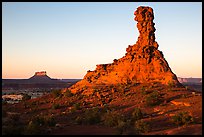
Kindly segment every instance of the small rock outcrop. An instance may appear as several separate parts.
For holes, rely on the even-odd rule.
[[[72,92],[76,92],[85,86],[98,85],[120,84],[141,83],[149,83],[156,82],[161,83],[167,85],[171,84],[172,85],[180,85],[179,81],[178,81],[176,76],[171,70],[161,51],[158,50],[158,44],[155,40],[155,29],[153,20],[154,18],[153,9],[150,7],[139,6],[134,13],[135,17],[135,21],[137,21],[137,27],[139,31],[139,36],[137,42],[133,45],[129,45],[126,49],[126,54],[122,58],[113,60],[113,63],[109,64],[102,64],[96,65],[96,69],[93,71],[88,71],[82,80],[77,83],[70,88]]]
[[[46,75],[46,71],[41,71],[39,72],[35,72],[35,75],[38,76],[45,76]]]

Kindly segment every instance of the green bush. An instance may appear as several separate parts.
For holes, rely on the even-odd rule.
[[[111,127],[115,127],[118,126],[118,123],[120,120],[125,121],[125,120],[124,116],[117,113],[118,112],[107,111],[103,116],[103,118],[102,118],[104,121],[104,125]]]
[[[101,123],[101,111],[97,108],[93,108],[95,109],[87,109],[84,114],[84,115],[77,116],[75,119],[76,123],[79,124],[90,124],[90,125],[99,123],[100,121]]]
[[[56,122],[54,118],[51,116],[36,116],[34,117],[30,120],[28,124],[25,128],[24,130],[24,134],[32,134],[30,135],[36,134],[40,134],[44,132],[41,127],[44,126],[48,126],[50,127],[55,126]]]
[[[150,92],[144,91],[140,92],[143,94],[141,95],[146,95]]]
[[[26,127],[25,126],[24,133],[26,135],[30,135],[39,134],[43,131],[41,131],[41,127],[32,121],[30,121]]]
[[[135,108],[132,113],[132,120],[137,121],[135,120],[139,120],[143,118],[143,112],[142,114],[141,109],[137,108]]]
[[[77,116],[75,119],[75,122],[78,124],[82,124],[83,122],[83,118],[81,116]]]
[[[171,87],[175,84],[173,82],[169,81],[168,84],[169,87]]]
[[[85,118],[84,116],[85,120],[84,122],[87,124],[95,124],[100,122],[101,120],[100,110],[97,108],[90,110],[86,110],[85,113]]]
[[[145,91],[145,87],[143,85],[141,88],[141,91]]]
[[[152,106],[159,105],[160,104],[162,100],[162,96],[156,91],[155,91],[151,93],[146,97],[146,105],[148,106]]]
[[[117,124],[117,115],[114,115],[114,113],[110,111],[106,111],[108,112],[104,114],[103,117],[104,121],[104,125],[111,127],[118,125]]]
[[[131,121],[130,120],[120,119],[119,119],[117,123],[116,130],[117,130],[119,135],[123,134],[123,133],[128,131],[126,130],[130,130],[132,126],[131,125]]]
[[[179,112],[179,113],[172,117],[173,122],[178,126],[185,125],[187,125],[194,122],[194,120],[192,116],[190,116],[188,112]]]
[[[81,103],[77,103],[73,105],[74,109],[74,110],[78,110],[81,109],[80,104]]]
[[[31,121],[33,121],[31,123],[35,125],[40,126],[45,125],[44,117],[40,116],[35,116],[37,117],[33,117]]]
[[[65,93],[64,92],[64,96],[68,97],[72,97],[73,95],[73,93],[71,93],[71,90],[67,89]]]
[[[141,119],[142,120],[137,120],[135,123],[135,128],[137,132],[138,130],[138,133],[146,133],[150,131],[150,127],[148,123]]]
[[[54,118],[55,117],[49,116],[35,116],[33,117],[32,117],[28,124],[25,128],[24,130],[24,134],[32,135],[37,134],[41,134],[45,131],[42,130],[42,126],[55,126],[56,122]]]
[[[34,125],[41,126],[54,126],[56,122],[55,123],[55,119],[51,116],[36,116],[31,119],[31,120]]]
[[[131,127],[131,120],[127,118],[123,115],[122,115],[119,113],[115,111],[111,111],[109,110],[103,115],[102,120],[104,125],[110,127],[114,127],[116,129],[116,133],[114,134],[118,134],[120,135],[126,132],[131,129],[132,125]]]
[[[55,126],[56,122],[54,118],[55,117],[49,116],[51,117],[45,117],[45,124],[48,126],[52,126],[50,127]]]

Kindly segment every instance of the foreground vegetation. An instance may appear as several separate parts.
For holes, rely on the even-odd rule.
[[[171,89],[165,87],[157,84],[147,85],[139,85],[135,84],[133,85],[111,85],[105,89],[102,87],[93,87],[92,93],[86,95],[81,93],[75,94],[71,93],[70,90],[54,90],[48,95],[35,99],[31,99],[25,95],[24,101],[13,105],[6,103],[2,103],[2,134],[27,134],[52,134],[55,130],[59,128],[61,123],[67,124],[84,126],[95,125],[101,126],[113,129],[113,134],[135,134],[133,135],[146,134],[152,132],[158,128],[161,130],[175,128],[182,126],[186,126],[201,123],[200,119],[196,119],[193,112],[197,112],[198,103],[192,110],[192,106],[184,106],[180,105],[176,106],[170,102],[173,100],[181,100],[185,102],[197,100],[201,96],[192,95],[189,91],[187,92],[185,88],[177,88],[171,87]],[[164,126],[158,127],[159,123]]]

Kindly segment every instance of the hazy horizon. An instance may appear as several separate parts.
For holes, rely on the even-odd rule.
[[[154,21],[156,30],[155,34],[156,40],[159,45],[159,50],[163,52],[165,58],[174,74],[178,77],[185,78],[202,78],[202,2],[113,2],[35,2],[2,2],[2,79],[25,79],[29,78],[39,71],[46,71],[48,76],[52,78],[63,79],[82,79],[89,70],[95,70],[97,64],[105,64],[112,63],[114,59],[122,58],[125,55],[127,47],[136,43],[139,35],[136,25],[137,23],[134,19],[134,11],[140,6],[149,6],[153,8],[154,14]]]

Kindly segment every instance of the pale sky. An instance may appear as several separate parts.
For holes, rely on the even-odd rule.
[[[173,72],[179,77],[191,77],[202,78],[202,2],[143,2],[72,2],[20,2],[16,3],[12,2],[2,2],[2,78],[30,78],[37,71],[46,71],[51,78],[83,78],[88,70],[95,70],[97,64],[103,64],[112,63],[114,59],[119,59],[125,55],[127,47],[136,43],[139,35],[136,26],[137,21],[134,21],[134,11],[140,6],[149,6],[153,8],[155,17],[154,21],[156,29],[155,36],[159,46],[159,50],[163,52],[164,56]]]

